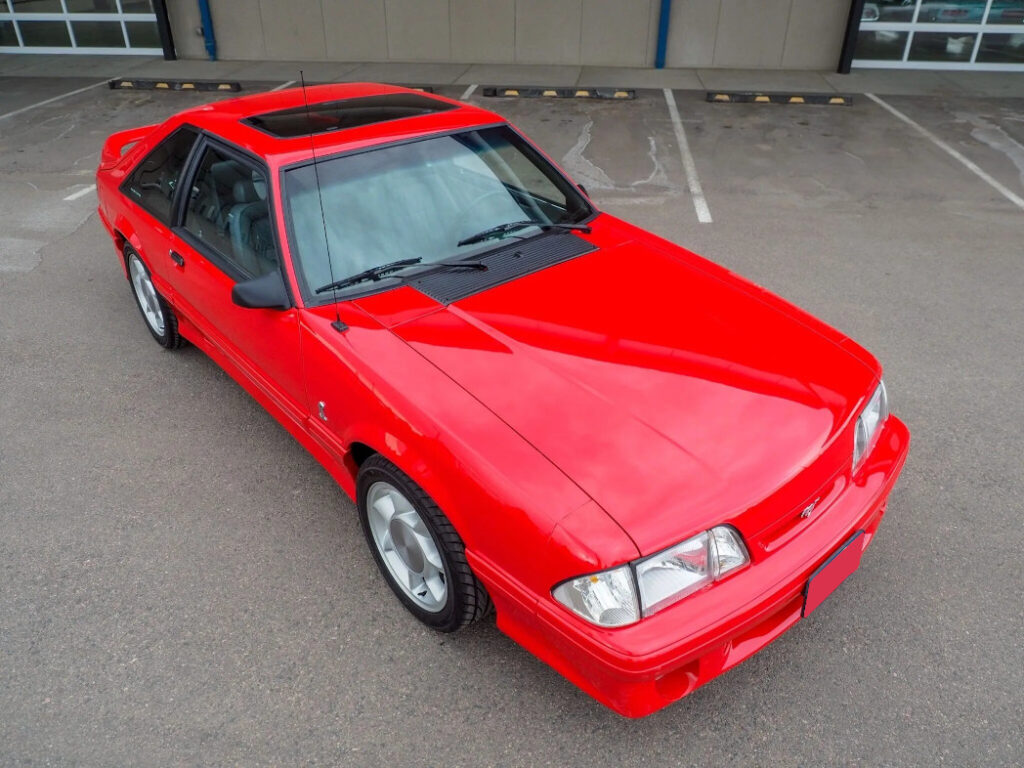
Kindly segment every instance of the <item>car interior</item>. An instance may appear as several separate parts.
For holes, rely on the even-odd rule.
[[[158,145],[150,154],[146,156],[129,178],[123,189],[127,193],[141,205],[166,223],[170,220],[171,207],[177,182],[194,143],[198,135],[193,129],[186,127],[177,131]]]
[[[267,182],[263,173],[236,159],[225,157],[215,150],[207,148],[194,180],[186,214],[185,229],[209,245],[250,276],[259,276],[274,270],[278,263],[269,214],[267,195]]]

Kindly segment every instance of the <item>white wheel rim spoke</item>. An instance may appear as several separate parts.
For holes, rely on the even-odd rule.
[[[395,584],[420,607],[430,612],[439,612],[446,606],[448,591],[443,558],[427,526],[410,501],[394,486],[384,481],[372,484],[367,493],[367,515],[372,539]]]
[[[165,327],[164,315],[156,292],[148,273],[138,257],[133,254],[129,260],[129,269],[132,286],[146,322],[157,335],[163,335]]]

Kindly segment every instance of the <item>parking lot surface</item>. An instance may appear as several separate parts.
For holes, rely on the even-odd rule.
[[[406,614],[375,570],[352,505],[316,462],[225,374],[193,347],[171,355],[152,344],[95,210],[92,178],[102,140],[113,131],[156,121],[217,94],[114,91],[92,88],[0,120],[0,761],[3,765],[751,765],[892,765],[1009,766],[1023,763],[1024,615],[1021,524],[1024,444],[1024,210],[941,146],[866,97],[848,108],[709,104],[698,91],[674,91],[681,122],[674,124],[662,90],[641,90],[634,101],[469,98],[510,118],[586,187],[601,207],[737,271],[843,330],[879,356],[894,410],[909,423],[915,443],[881,529],[857,573],[809,618],[758,655],[675,705],[638,722],[608,712],[485,622],[454,636],[435,635]],[[886,96],[884,100],[1013,195],[1024,195],[1024,98]],[[0,78],[0,116],[89,85],[93,80]],[[683,129],[712,222],[700,223],[678,138]],[[440,89],[458,98],[464,86]]]

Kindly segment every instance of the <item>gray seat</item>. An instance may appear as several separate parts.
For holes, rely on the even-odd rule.
[[[227,232],[227,221],[228,215],[236,202],[234,192],[235,184],[241,181],[250,181],[250,172],[244,165],[232,160],[225,160],[214,163],[210,166],[210,176],[212,180],[212,194],[216,207],[214,218],[206,217],[216,224],[223,232]]]
[[[269,210],[265,195],[265,184],[255,184],[253,178],[235,181],[232,197],[233,201],[226,218],[227,227],[236,260],[245,269],[253,275],[264,275],[277,264],[269,218]]]

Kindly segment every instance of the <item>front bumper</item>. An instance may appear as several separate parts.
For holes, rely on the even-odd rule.
[[[776,549],[754,556],[750,567],[634,625],[616,629],[597,628],[571,614],[552,600],[539,600],[530,621],[504,627],[508,633],[589,694],[625,717],[642,717],[672,703],[760,650],[796,623],[801,617],[804,587],[810,574],[856,531],[863,530],[863,549],[871,542],[885,512],[887,498],[903,466],[909,447],[909,431],[899,419],[890,416],[869,456],[855,478],[822,501],[814,517],[800,533]]]

